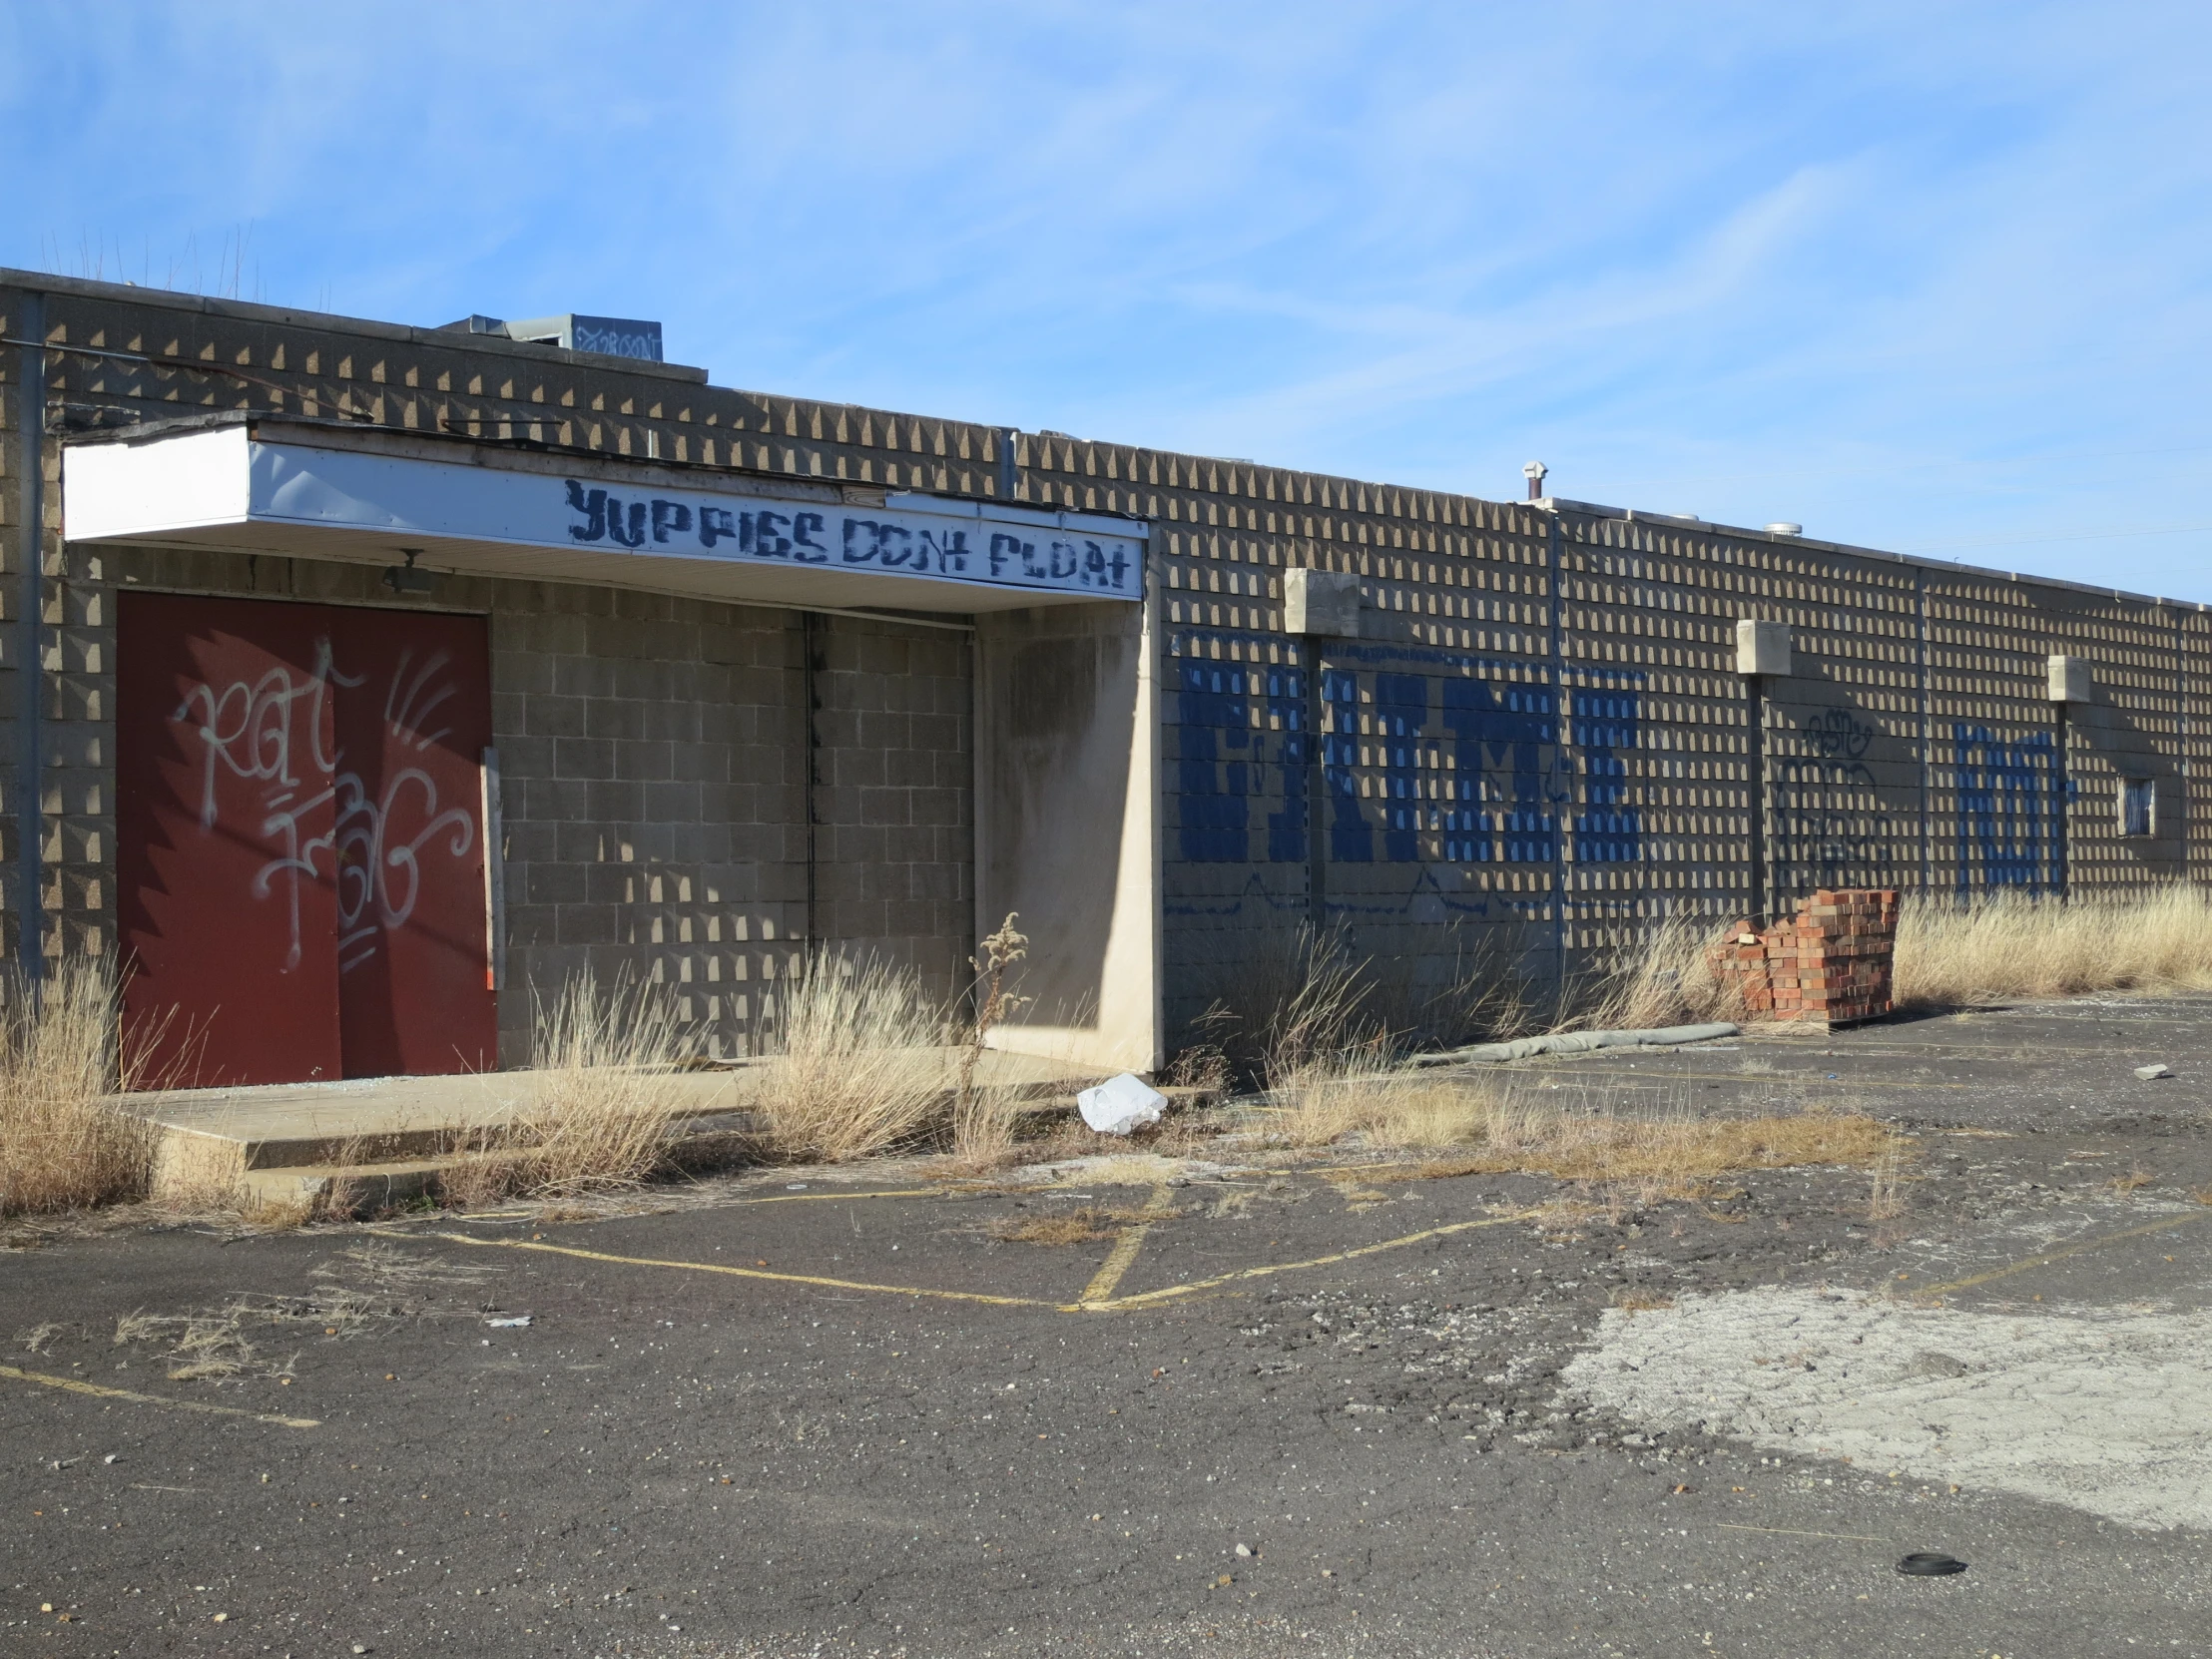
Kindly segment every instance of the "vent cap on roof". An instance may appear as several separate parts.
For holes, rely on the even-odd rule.
[[[444,327],[448,330],[497,335],[523,341],[551,344],[568,350],[594,352],[656,362],[664,361],[662,327],[658,321],[569,313],[512,321],[475,313]]]

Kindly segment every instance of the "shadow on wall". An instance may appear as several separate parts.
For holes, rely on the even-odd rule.
[[[1147,1069],[1156,1062],[1156,860],[1152,843],[1152,719],[1142,668],[1146,639],[1134,606],[1040,609],[978,618],[977,729],[978,915],[986,929],[1011,911],[1039,946],[1023,964],[1017,990],[1028,1002],[998,1034],[998,1046],[1050,1049],[1061,1032],[1068,1057]]]

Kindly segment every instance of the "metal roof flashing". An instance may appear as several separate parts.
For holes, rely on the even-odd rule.
[[[2135,593],[2052,577],[2008,571],[1772,531],[1638,509],[1627,509],[1563,498],[1546,497],[1524,504],[1557,517],[1577,516],[1649,525],[1728,539],[1810,550],[1955,574],[1963,573],[2030,586],[2095,595],[2118,602],[2183,610],[2212,611],[2212,604]]]

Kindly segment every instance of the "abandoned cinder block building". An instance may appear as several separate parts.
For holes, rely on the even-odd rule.
[[[140,1032],[193,1033],[192,1080],[241,1084],[517,1064],[533,1004],[582,968],[666,985],[711,1055],[753,1052],[772,1031],[777,983],[809,946],[908,960],[938,986],[958,981],[977,934],[1014,909],[1036,942],[1009,1044],[1099,1065],[1150,1067],[1259,959],[1317,923],[1434,986],[1486,938],[1541,976],[1666,914],[1771,913],[1819,886],[2102,893],[2212,874],[2201,759],[2212,708],[2212,624],[2205,607],[1559,499],[1497,501],[720,387],[658,357],[658,328],[597,317],[413,327],[0,271],[5,426],[5,898],[9,951],[31,973],[81,953],[117,953]]]

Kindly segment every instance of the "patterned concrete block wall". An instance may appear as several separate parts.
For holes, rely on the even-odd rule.
[[[948,997],[967,982],[972,932],[974,840],[973,827],[972,640],[965,633],[825,615],[815,624],[815,810],[817,817],[817,933],[851,957],[874,955],[912,965],[932,996]]]
[[[2212,620],[2199,608],[1661,517],[1480,500],[1216,459],[707,386],[697,370],[619,362],[488,339],[41,277],[51,344],[153,354],[158,363],[49,353],[46,394],[56,418],[81,424],[217,407],[266,407],[860,488],[912,488],[1151,520],[1162,717],[1164,949],[1171,1035],[1318,913],[1426,987],[1451,978],[1469,937],[1489,937],[1537,971],[1625,938],[1663,912],[1739,913],[1762,885],[1776,904],[1824,885],[1893,885],[1967,896],[2003,889],[2121,892],[2178,875],[2211,879]],[[100,558],[47,539],[48,893],[69,949],[96,936],[106,860],[98,705],[106,631]],[[964,955],[967,919],[936,935],[930,907],[971,876],[946,849],[972,820],[952,774],[900,750],[924,821],[876,824],[866,766],[831,774],[827,787],[863,831],[837,842],[851,872],[817,893],[869,935]],[[1282,629],[1282,578],[1302,564],[1358,574],[1368,608],[1360,640],[1311,646]],[[905,738],[949,757],[966,741],[949,643],[908,644],[928,687]],[[1747,616],[1791,624],[1797,672],[1755,696],[1735,671],[1733,625]],[[2060,725],[2042,690],[2048,654],[2089,658],[2099,689]],[[883,876],[876,852],[928,842],[927,876]],[[2150,793],[2151,834],[2122,834],[2128,782]],[[0,312],[21,315],[20,279],[0,276]]]
[[[820,618],[811,636],[797,614],[592,587],[443,578],[435,605],[489,617],[495,730],[502,771],[506,943],[501,1047],[510,1064],[526,1053],[533,1004],[586,970],[604,987],[624,980],[667,985],[706,1054],[750,1053],[774,1020],[776,991],[809,939],[808,815],[813,794],[815,930],[846,951],[914,962],[934,987],[950,984],[963,958],[970,862],[964,793],[944,782],[967,773],[965,638],[834,617]],[[108,552],[101,575],[111,586],[388,606],[371,568],[323,562],[121,549]],[[96,952],[114,935],[105,841],[113,835],[110,804],[87,797],[80,855],[61,859],[72,947]],[[813,732],[807,722],[805,656],[811,639],[818,656]],[[113,682],[101,673],[81,689],[102,708]],[[104,746],[108,723],[92,719],[85,737]]]
[[[699,602],[607,588],[446,578],[434,604],[489,615],[507,837],[507,993],[501,997],[502,1052],[511,1062],[525,1044],[533,992],[548,994],[579,968],[672,985],[706,1052],[741,1053],[760,1044],[778,980],[815,932],[837,949],[911,962],[934,989],[954,983],[969,951],[972,869],[969,644],[963,631]],[[45,301],[45,337],[57,344],[165,357],[165,366],[102,356],[48,355],[48,420],[66,429],[237,406],[355,412],[408,429],[495,431],[502,410],[568,410],[537,428],[543,438],[629,455],[734,464],[743,429],[751,457],[816,476],[820,452],[767,452],[769,436],[803,437],[817,422],[797,407],[704,388],[697,370],[467,347],[462,336],[60,281]],[[49,957],[114,948],[113,594],[119,585],[359,603],[389,601],[372,568],[334,563],[67,546],[60,542],[59,446],[45,447],[44,913]],[[948,481],[919,425],[873,415],[852,425],[899,457],[868,460],[869,477],[901,487]],[[21,353],[7,351],[0,507],[11,579],[21,510]],[[0,769],[8,951],[23,911],[14,883],[15,768]],[[0,627],[0,742],[14,759],[15,633]],[[0,331],[17,338],[23,295],[0,282]],[[176,363],[220,363],[251,378],[195,372]]]

